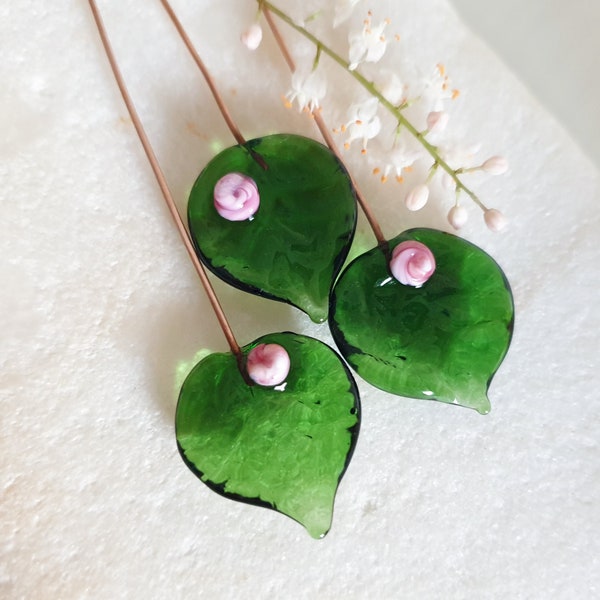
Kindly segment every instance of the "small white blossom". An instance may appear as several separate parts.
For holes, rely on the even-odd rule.
[[[367,141],[377,136],[381,129],[381,121],[377,114],[379,103],[376,98],[370,98],[361,103],[352,105],[349,110],[350,118],[349,122],[341,128],[347,132],[348,136],[344,145],[347,149],[355,139],[362,139],[363,143],[363,151],[366,151]]]
[[[296,101],[300,111],[307,110],[311,112],[320,107],[320,102],[326,94],[326,80],[320,71],[312,70],[307,73],[306,70],[297,70],[293,73],[291,82],[292,88],[286,95],[286,99],[291,104]]]
[[[418,151],[409,149],[404,145],[395,145],[390,151],[381,152],[381,156],[384,157],[383,161],[373,160],[372,163],[375,167],[373,171],[375,175],[381,174],[381,182],[387,181],[388,175],[394,170],[398,182],[403,183],[403,170],[411,168],[414,163],[421,157],[422,153]]]
[[[508,161],[504,157],[500,156],[493,156],[485,161],[481,166],[482,170],[492,175],[500,175],[505,173],[508,169]]]
[[[458,230],[463,227],[466,223],[468,219],[468,213],[464,206],[456,205],[451,208],[447,216],[448,220],[450,224],[454,229]]]
[[[481,150],[481,143],[463,144],[454,144],[450,142],[450,143],[438,146],[439,155],[453,168],[469,168],[473,166],[475,162],[476,155]]]
[[[364,23],[361,31],[349,34],[349,42],[350,46],[349,53],[350,70],[356,69],[361,62],[378,62],[382,57],[386,50],[388,41],[383,33],[389,21],[382,21],[378,26],[373,26],[369,17]]]
[[[484,220],[487,226],[490,230],[494,232],[498,232],[505,228],[507,224],[507,220],[505,216],[498,210],[493,208],[485,210],[484,215]]]
[[[458,98],[459,90],[451,88],[449,78],[446,74],[444,65],[438,64],[432,71],[428,77],[423,82],[423,89],[421,96],[425,103],[429,105],[431,111],[439,111],[443,110],[445,100]]]
[[[242,42],[248,49],[253,50],[257,49],[261,42],[263,34],[261,26],[257,23],[253,23],[242,33],[240,38]]]
[[[375,80],[375,85],[378,90],[389,102],[395,106],[399,105],[406,100],[407,87],[395,73],[384,72]]]
[[[342,23],[349,19],[352,13],[355,6],[360,0],[337,0],[335,6],[335,13],[333,26],[336,28]]]
[[[405,199],[405,203],[408,209],[412,211],[417,211],[424,207],[428,200],[429,196],[429,187],[425,184],[420,184],[411,190]]]

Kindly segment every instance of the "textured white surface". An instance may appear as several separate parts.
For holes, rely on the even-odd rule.
[[[594,0],[574,0],[568,3],[561,0],[505,0],[498,2],[491,0],[451,0],[465,21],[480,37],[484,38],[499,55],[517,74],[534,94],[567,128],[598,167],[600,163],[600,113],[597,108],[600,91],[600,80],[592,75],[599,67],[600,41],[596,34],[600,19],[600,4]]]
[[[504,153],[513,165],[509,175],[479,182],[480,195],[513,219],[509,230],[498,236],[487,231],[474,210],[464,234],[498,259],[513,285],[517,315],[514,343],[490,390],[493,409],[487,417],[453,406],[395,398],[362,383],[363,425],[355,457],[339,489],[333,528],[323,541],[313,541],[298,524],[274,512],[230,502],[206,489],[182,464],[174,443],[173,420],[178,384],[200,349],[224,350],[226,346],[171,222],[114,84],[85,1],[68,0],[61,3],[5,3],[0,10],[0,155],[1,335],[0,344],[0,597],[16,598],[591,598],[600,595],[599,341],[598,292],[599,175],[566,134],[489,51],[461,25],[445,0],[382,1],[379,10],[403,36],[401,51],[426,67],[443,59],[463,93],[450,122],[457,137],[484,143],[482,154]],[[181,208],[194,178],[211,155],[210,142],[233,143],[207,91],[157,2],[129,0],[100,4],[132,92]],[[286,130],[318,136],[307,118],[284,109],[279,98],[290,79],[269,35],[253,55],[238,44],[239,33],[254,15],[254,3],[231,0],[179,1],[174,5],[215,76],[246,137]],[[290,308],[246,295],[215,283],[241,344],[269,331],[292,329],[328,339],[327,333]],[[389,236],[414,223],[444,227],[447,204],[440,189],[424,213],[408,215],[394,186],[378,184],[358,157],[348,161]],[[357,89],[343,77],[346,87],[328,100],[336,110]],[[299,38],[283,29],[295,47]],[[370,241],[361,221],[362,241]]]

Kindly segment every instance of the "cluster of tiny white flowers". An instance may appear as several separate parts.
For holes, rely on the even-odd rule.
[[[346,121],[332,132],[345,135],[343,146],[348,152],[356,140],[360,141],[360,153],[367,156],[373,172],[385,184],[392,173],[399,184],[405,183],[405,175],[413,170],[416,163],[428,163],[428,175],[426,181],[415,185],[405,193],[404,200],[407,210],[418,211],[426,205],[430,196],[430,183],[437,174],[442,188],[455,195],[455,201],[447,216],[449,224],[458,231],[468,221],[468,212],[459,202],[460,192],[468,194],[483,210],[484,222],[491,231],[501,231],[508,222],[499,210],[487,208],[462,182],[462,176],[477,171],[491,175],[501,175],[509,169],[505,157],[494,156],[475,165],[475,156],[479,147],[462,148],[441,143],[450,119],[445,103],[458,99],[460,91],[452,86],[444,65],[438,62],[421,81],[408,85],[396,71],[382,70],[372,81],[368,79],[370,96],[366,99],[352,104],[348,109]],[[370,11],[359,27],[349,31],[347,68],[351,73],[367,63],[379,63],[386,53],[389,43],[386,31],[390,24],[389,18],[373,23],[373,15]],[[326,94],[326,79],[318,65],[319,54],[312,67],[296,69],[292,76],[291,88],[283,98],[287,107],[296,105],[299,110],[310,114],[319,109]],[[360,0],[337,0],[334,7],[333,27],[337,27],[349,19]],[[255,49],[260,43],[262,32],[255,22],[242,35],[242,40],[248,48]],[[391,127],[385,127],[384,119],[390,120],[390,113],[395,120]],[[368,144],[373,140],[375,151],[368,151]],[[400,40],[399,36],[394,34],[393,39]]]
[[[418,136],[429,143],[433,140],[441,158],[452,169],[450,173],[441,167],[423,148],[417,150],[415,142],[409,143],[410,134],[403,130],[399,121],[391,143],[379,145],[381,150],[369,155],[369,161],[373,167],[372,171],[385,184],[391,172],[398,183],[405,183],[405,172],[411,172],[418,161],[429,161],[429,175],[426,181],[415,185],[405,193],[404,201],[408,210],[417,211],[426,205],[430,196],[430,180],[439,172],[443,188],[456,193],[458,176],[470,172],[479,171],[492,175],[499,175],[507,171],[508,163],[503,157],[494,156],[475,166],[470,166],[479,148],[475,147],[464,149],[440,147],[440,138],[447,128],[450,118],[445,102],[456,100],[461,92],[452,86],[444,64],[438,63],[420,83],[420,88],[412,100],[408,96],[409,86],[395,73],[373,84],[385,99],[400,111],[411,108],[411,113],[417,115],[413,122],[424,121],[424,128],[417,130]],[[349,33],[349,70],[356,70],[362,63],[377,62],[384,56],[388,43],[383,30],[391,23],[388,18],[374,27],[370,11],[360,30]],[[363,112],[368,112],[368,121],[361,117],[356,104],[349,109],[350,123],[356,122],[361,125],[346,125],[334,130],[349,133],[344,145],[347,150],[354,139],[362,138],[361,154],[367,154],[367,141],[378,137],[383,128],[378,113],[382,107],[378,99],[374,97],[362,103]],[[468,221],[468,211],[459,203],[457,193],[456,200],[447,217],[452,228],[459,229]],[[498,209],[490,209],[484,207],[484,221],[491,231],[500,231],[508,223]],[[417,104],[421,106],[419,112],[412,107]],[[377,127],[369,125],[377,122]]]

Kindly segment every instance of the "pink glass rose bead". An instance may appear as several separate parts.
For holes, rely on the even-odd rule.
[[[258,209],[260,202],[260,198],[257,186],[253,179],[246,175],[237,172],[233,172],[225,175],[219,179],[214,188],[214,206],[221,217],[231,221],[242,221],[248,219],[254,215]]]
[[[410,240],[401,243],[395,247],[392,253],[392,258],[389,264],[392,275],[402,284],[419,288],[431,277],[435,270],[436,266],[434,255],[426,245],[416,241]]]
[[[276,386],[284,382],[290,370],[290,359],[286,350],[281,346],[277,344],[259,344],[248,353],[246,366],[249,377],[257,384],[263,386]]]

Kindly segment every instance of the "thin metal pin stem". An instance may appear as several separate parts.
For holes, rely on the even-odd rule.
[[[126,106],[169,210],[204,289],[207,295],[216,317],[232,352],[236,357],[240,366],[242,353],[204,268],[197,257],[188,232],[181,218],[169,189],[164,175],[132,101],[117,63],[95,0],[88,0],[107,58]]]
[[[246,147],[252,157],[264,170],[268,170],[268,166],[262,156],[245,146],[246,142],[239,129],[235,123],[222,97],[217,88],[213,78],[194,47],[182,24],[178,18],[167,0],[160,0],[160,1],[172,22],[176,30],[202,74],[228,127],[239,145]]]
[[[196,64],[202,73],[210,90],[227,125],[238,144],[245,144],[246,141],[233,119],[207,68],[204,64],[177,16],[175,14],[171,6],[167,0],[160,0],[164,8]]]

